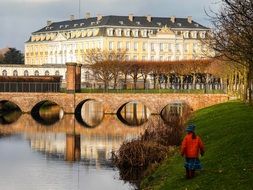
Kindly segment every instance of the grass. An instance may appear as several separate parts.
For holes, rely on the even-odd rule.
[[[194,179],[190,180],[185,180],[185,173],[183,165],[184,159],[180,156],[178,151],[171,157],[166,160],[157,168],[155,172],[150,175],[143,180],[141,185],[143,189],[158,189],[165,190],[169,189],[196,190],[218,189],[227,190],[235,189],[234,190],[253,190],[253,108],[240,102],[229,102],[200,110],[195,113],[190,122],[195,123],[197,127],[196,132],[202,139],[205,143],[206,151],[205,155],[201,159],[204,169],[198,173]]]

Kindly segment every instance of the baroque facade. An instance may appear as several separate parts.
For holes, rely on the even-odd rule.
[[[104,16],[90,17],[90,13],[83,19],[74,19],[73,14],[68,21],[56,22],[48,21],[46,26],[32,34],[30,38],[25,44],[25,64],[32,65],[55,64],[64,64],[67,62],[75,62],[85,64],[85,52],[90,49],[98,48],[104,50],[110,50],[114,51],[121,50],[126,50],[126,60],[152,60],[157,61],[198,59],[205,58],[207,52],[209,55],[213,53],[202,43],[210,33],[210,29],[192,20],[192,17],[185,18],[140,16],[135,16],[131,14],[127,16]]]

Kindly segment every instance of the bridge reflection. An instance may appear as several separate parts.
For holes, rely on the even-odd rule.
[[[67,114],[58,122],[49,127],[36,122],[30,114],[23,114],[18,120],[17,122],[6,125],[0,125],[0,134],[7,134],[11,135],[18,134],[23,134],[28,141],[32,149],[47,155],[50,158],[59,159],[73,162],[74,161],[79,161],[84,162],[88,165],[92,165],[98,168],[102,166],[105,167],[111,166],[111,152],[117,150],[123,141],[136,138],[144,131],[145,126],[141,127],[129,127],[123,124],[113,115],[105,115],[101,124],[95,128],[86,128],[77,122],[73,114]]]

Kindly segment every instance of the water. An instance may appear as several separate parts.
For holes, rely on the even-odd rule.
[[[121,180],[119,175],[122,175],[113,164],[111,159],[112,151],[117,151],[122,143],[127,140],[138,138],[148,124],[152,117],[160,117],[158,116],[151,116],[150,112],[145,105],[137,102],[130,102],[122,106],[116,115],[104,114],[102,104],[94,100],[88,100],[77,106],[75,114],[63,114],[63,110],[55,103],[47,101],[43,101],[39,103],[31,110],[31,114],[20,114],[20,109],[10,102],[0,101],[0,190],[77,190],[81,189],[94,190],[106,189],[115,190],[125,190],[136,189],[135,183],[130,176],[131,183]],[[161,115],[164,120],[169,122],[171,111],[176,114],[182,112],[177,106],[169,106],[164,109]],[[134,171],[133,175],[138,179],[139,173]]]
[[[104,115],[101,124],[93,128],[89,128],[82,125],[75,119],[74,115],[70,114],[64,115],[62,119],[50,126],[46,126],[35,121],[31,115],[27,114],[22,114],[15,123],[0,125],[0,155],[0,190],[77,190],[81,189],[94,190],[104,189],[117,190],[124,190],[135,189],[134,185],[120,179],[118,170],[113,165],[111,161],[111,151],[118,149],[123,141],[137,138],[143,130],[143,127],[130,127],[123,124],[117,119],[116,115]]]

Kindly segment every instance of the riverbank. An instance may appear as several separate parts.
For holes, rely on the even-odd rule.
[[[190,121],[196,124],[196,133],[201,136],[205,144],[206,150],[205,156],[201,158],[204,168],[193,180],[185,180],[185,172],[183,166],[184,159],[180,155],[178,151],[171,157],[166,160],[158,167],[154,173],[144,179],[141,185],[143,189],[165,189],[163,190],[172,189],[192,190],[199,189],[242,189],[246,190],[253,189],[253,153],[252,149],[253,145],[253,108],[240,102],[230,102],[217,105],[197,111]]]

